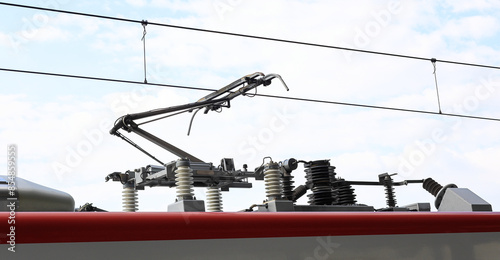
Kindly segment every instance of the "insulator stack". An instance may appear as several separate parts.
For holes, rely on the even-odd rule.
[[[264,172],[264,177],[266,193],[268,200],[272,200],[279,199],[283,196],[281,196],[282,192],[281,175],[279,168],[279,164],[271,161],[271,162],[265,165]]]
[[[283,196],[288,200],[296,201],[294,199],[294,194],[293,177],[291,174],[298,166],[298,162],[295,158],[291,158],[283,161],[281,164],[284,171],[282,179],[283,185]],[[300,195],[301,196],[304,194]]]
[[[442,200],[445,193],[448,188],[457,188],[457,185],[453,184],[449,184],[444,186],[444,187],[435,181],[431,178],[428,178],[424,180],[423,184],[423,188],[436,197],[435,204],[435,206],[438,210],[439,208]]]
[[[127,184],[126,183],[123,187],[122,194],[122,207],[124,212],[134,212],[138,210],[138,199],[137,192],[134,188],[133,185]]]
[[[396,173],[392,174],[384,173],[383,174],[379,174],[379,182],[383,185],[385,189],[386,199],[386,203],[389,208],[393,208],[396,207],[396,203],[393,181],[391,176],[396,175]]]
[[[341,205],[352,205],[356,204],[356,196],[354,190],[350,184],[343,179],[339,179],[333,183],[333,186],[336,191],[337,189],[337,200],[336,204]]]
[[[433,196],[437,196],[438,192],[444,187],[438,183],[431,178],[428,178],[424,180],[423,184],[423,188],[433,195]]]
[[[309,199],[309,204],[314,205],[331,205],[335,200],[334,192],[332,188],[332,181],[335,177],[334,166],[330,166],[329,160],[320,160],[309,162],[304,164],[308,184],[311,188],[312,194],[308,195]]]
[[[208,187],[206,193],[207,211],[212,212],[222,212],[222,197],[220,189],[216,187]]]
[[[394,193],[393,182],[391,177],[392,176],[386,173],[384,174],[379,175],[380,180],[382,181],[385,189],[386,198],[386,202],[387,206],[392,208],[397,206],[396,205],[395,192]]]
[[[293,176],[289,175],[286,175],[282,177],[283,191],[283,196],[288,200],[293,200],[293,191],[295,187],[293,185],[294,181],[293,180]]]
[[[192,170],[190,168],[190,163],[188,159],[179,159],[176,164],[177,169],[175,171],[175,175],[177,200],[192,200],[194,197]]]
[[[388,184],[390,185],[385,186],[386,196],[386,202],[388,207],[395,207],[396,205],[396,201],[395,196],[394,189],[392,185],[393,184]]]

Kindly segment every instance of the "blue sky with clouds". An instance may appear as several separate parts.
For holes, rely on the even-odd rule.
[[[398,172],[397,180],[432,177],[443,184],[455,183],[460,187],[468,187],[499,209],[499,192],[500,123],[496,122],[272,99],[239,97],[224,112],[196,116],[191,136],[186,136],[189,115],[152,123],[146,129],[205,160],[217,164],[223,157],[233,157],[239,168],[245,163],[251,168],[258,167],[266,155],[278,161],[292,157],[304,160],[330,159],[340,177],[351,180],[376,180],[379,173]],[[352,3],[345,1],[170,1],[166,0],[102,1],[52,1],[20,1],[16,3],[117,17],[262,36],[456,61],[494,65],[499,65],[500,5],[493,1],[366,1]],[[108,134],[109,127],[120,115],[195,101],[208,92],[23,74],[1,71],[0,94],[1,109],[0,146],[15,143],[19,146],[19,176],[72,194],[78,206],[88,201],[108,210],[121,210],[120,184],[103,182],[104,177],[111,172],[138,168],[155,162],[121,140]],[[438,111],[432,63],[421,61],[219,35],[148,25],[146,38],[148,82],[217,89],[247,74],[257,71],[280,74],[291,89],[287,92],[277,83],[258,89],[259,93],[431,111]],[[143,29],[140,24],[128,23],[5,6],[0,6],[0,68],[7,68],[140,81],[144,80],[142,38]],[[500,71],[454,65],[437,62],[437,71],[442,112],[500,118]],[[264,199],[263,182],[254,182],[255,189],[223,193],[225,210],[239,210]],[[139,192],[141,211],[164,210],[174,199],[174,189],[155,188]],[[421,202],[432,202],[433,198],[418,185],[396,188],[399,205]],[[385,201],[382,187],[356,187],[360,203],[384,207]],[[134,138],[164,161],[176,160],[175,156]],[[294,172],[297,185],[304,181],[304,174],[301,168]],[[197,190],[198,197],[204,198],[204,190]]]

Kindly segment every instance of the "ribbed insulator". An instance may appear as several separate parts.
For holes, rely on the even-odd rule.
[[[135,187],[124,187],[122,191],[122,203],[123,211],[126,212],[134,212],[138,210],[138,200],[137,191],[133,188]]]
[[[309,183],[311,188],[312,194],[308,195],[309,199],[309,204],[314,205],[331,205],[335,200],[335,195],[332,189],[332,181],[335,175],[334,171],[335,167],[330,165],[328,160],[321,160],[312,162],[304,164],[305,168],[307,182]]]
[[[208,187],[206,193],[207,211],[210,212],[221,212],[222,210],[222,197],[221,193],[219,189],[215,187]]]
[[[177,170],[175,170],[176,191],[177,197],[180,200],[188,199],[192,199],[194,196],[193,181],[192,172],[189,166],[185,166],[181,165],[183,166],[177,166]]]
[[[276,163],[270,162],[270,163],[266,165],[264,172],[264,179],[265,183],[266,195],[267,196],[269,200],[277,199],[281,198],[282,189],[281,178],[281,174],[279,170],[279,165]]]
[[[388,207],[395,207],[396,205],[396,200],[393,186],[392,185],[389,185],[385,186],[386,199],[386,203]]]
[[[341,205],[352,205],[356,204],[356,196],[354,190],[350,184],[348,183],[343,179],[339,179],[333,184],[334,188],[337,192],[337,200],[336,204]]]
[[[295,187],[293,185],[294,181],[293,180],[293,176],[289,175],[287,175],[282,177],[283,191],[283,196],[288,200],[293,200],[293,191]]]
[[[438,192],[444,187],[438,183],[431,178],[428,178],[424,180],[423,184],[423,188],[433,195],[433,196],[437,196]]]

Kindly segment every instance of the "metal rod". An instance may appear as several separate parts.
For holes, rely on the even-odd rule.
[[[138,127],[134,127],[130,129],[135,133],[148,140],[181,158],[188,158],[190,161],[195,162],[203,162],[202,160],[186,152],[167,142]]]

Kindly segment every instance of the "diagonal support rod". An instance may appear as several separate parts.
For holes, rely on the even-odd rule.
[[[167,142],[138,127],[132,127],[131,131],[148,140],[181,158],[186,158],[190,160],[192,162],[203,162],[202,160],[186,152]]]

